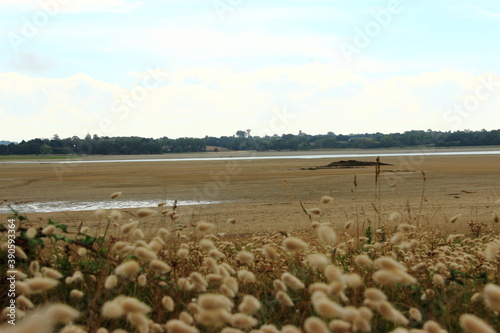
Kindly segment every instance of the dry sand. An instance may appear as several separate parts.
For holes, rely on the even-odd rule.
[[[310,222],[300,205],[301,200],[306,208],[319,207],[323,212],[313,220],[334,223],[339,230],[348,219],[358,220],[360,227],[371,223],[377,228],[380,216],[383,223],[391,212],[400,211],[404,217],[417,217],[424,225],[450,232],[469,232],[468,221],[480,222],[499,230],[492,222],[492,214],[495,208],[500,209],[494,202],[500,198],[500,155],[471,155],[465,156],[386,157],[380,160],[393,166],[381,166],[380,185],[380,215],[373,209],[379,205],[376,192],[374,167],[309,170],[301,169],[325,165],[345,158],[309,159],[284,159],[223,161],[186,161],[55,164],[48,162],[37,164],[0,164],[0,199],[12,202],[36,201],[109,201],[111,192],[122,191],[123,195],[116,200],[154,200],[161,203],[164,199],[219,201],[223,203],[210,205],[180,206],[177,210],[182,216],[177,222],[187,225],[202,220],[217,223],[219,231],[248,232],[267,229],[284,230],[294,227],[306,227]],[[102,225],[91,211],[27,214],[32,225],[44,225],[49,217],[76,227],[81,223],[94,227]],[[172,224],[166,216],[152,216],[144,219],[144,224],[152,233],[159,226]],[[213,156],[244,156],[251,153],[223,152],[225,153],[185,154],[180,157]],[[137,209],[124,209],[123,223],[135,215]],[[334,197],[333,203],[323,204],[319,201],[324,194]],[[237,218],[237,224],[232,229],[224,222],[229,218]],[[454,225],[447,221],[456,214],[463,215]],[[374,161],[375,157],[355,157],[360,161]],[[357,188],[353,185],[356,174]],[[425,183],[421,171],[425,171]]]

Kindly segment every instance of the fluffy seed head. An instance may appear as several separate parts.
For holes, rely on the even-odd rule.
[[[161,302],[163,306],[166,310],[170,312],[174,311],[175,304],[173,300],[170,296],[164,296]]]
[[[230,288],[230,289],[236,293],[239,291],[238,281],[233,277],[228,277],[224,279],[224,285],[225,285]]]
[[[343,313],[343,309],[342,306],[330,300],[326,297],[322,297],[315,299],[313,302],[313,306],[315,310],[320,316],[325,318],[330,319],[338,317],[341,317]]]
[[[301,289],[305,288],[305,286],[303,282],[301,281],[296,277],[290,273],[288,272],[286,272],[282,274],[281,279],[287,286],[288,287],[294,289]]]
[[[317,215],[321,214],[321,210],[318,208],[310,208],[312,209],[308,209],[307,212],[310,215]]]
[[[80,247],[79,249],[78,247],[77,254],[81,257],[83,257],[87,255],[87,249],[86,249],[82,247]]]
[[[34,308],[34,304],[25,296],[23,295],[21,295],[17,297],[17,304],[23,308],[24,309],[32,309]]]
[[[365,288],[364,296],[368,299],[377,302],[379,302],[387,300],[387,296],[379,289],[375,288],[367,288],[366,290]]]
[[[312,268],[317,270],[322,271],[324,270],[326,266],[330,264],[330,260],[323,254],[315,253],[317,254],[314,254],[308,255],[307,260],[308,258],[309,263]]]
[[[273,286],[276,291],[280,291],[287,292],[287,288],[288,289],[286,285],[283,281],[277,279],[273,281]]]
[[[143,313],[147,313],[151,311],[151,309],[149,306],[135,298],[131,297],[123,297],[125,298],[121,299],[119,303],[121,304],[122,308],[125,313],[132,313],[136,312]]]
[[[117,286],[118,281],[118,277],[115,275],[109,275],[106,279],[104,285],[106,289],[112,289]]]
[[[245,269],[242,269],[237,272],[238,279],[244,283],[251,283],[256,281],[255,274]]]
[[[495,311],[500,311],[500,286],[490,283],[491,284],[487,284],[484,290],[484,296],[485,304],[491,309]]]
[[[404,265],[390,257],[381,257],[377,259],[374,261],[375,268],[380,269],[391,270],[389,271],[396,270],[407,271],[407,269]]]
[[[255,257],[251,252],[245,251],[241,251],[237,254],[236,258],[240,263],[241,264],[246,264],[250,265],[254,263]]]
[[[122,217],[122,213],[118,210],[112,210],[110,213],[110,218],[115,221],[120,220]]]
[[[324,204],[327,204],[333,202],[333,198],[329,196],[324,196],[321,198],[321,202]]]
[[[350,221],[347,221],[344,225],[345,230],[347,230],[352,226],[353,222],[353,220],[348,220]]]
[[[373,261],[367,256],[369,255],[362,254],[357,256],[356,256],[354,260],[355,264],[359,266],[370,267],[373,265]]]
[[[330,245],[332,246],[336,245],[337,241],[337,235],[335,231],[330,227],[323,225],[317,228],[318,232],[318,236],[321,242],[326,245]]]
[[[232,314],[230,321],[231,325],[237,328],[243,329],[247,329],[256,326],[258,323],[257,319],[254,318],[246,314],[242,313],[237,313],[233,315]]]
[[[232,301],[228,298],[222,295],[218,294],[203,294],[198,297],[197,304],[202,308],[207,310],[226,309],[232,309],[234,305]]]
[[[140,269],[140,268],[139,264],[135,261],[132,260],[124,262],[115,268],[115,273],[118,275],[128,277],[132,277],[138,274]]]
[[[277,292],[275,297],[282,305],[291,307],[292,306],[295,304],[293,302],[287,293],[280,290],[280,291]]]
[[[37,230],[35,228],[31,227],[27,230],[27,234],[26,232],[28,238],[30,239],[34,238],[37,234]]]
[[[146,276],[142,274],[138,277],[137,281],[140,286],[145,287],[147,282],[147,280]]]
[[[274,260],[278,258],[278,253],[276,249],[272,246],[270,245],[265,245],[262,249],[262,254],[263,252],[264,256],[270,260]]]
[[[461,214],[458,214],[454,216],[449,220],[449,223],[454,223],[458,221],[458,220],[461,216]]]
[[[43,235],[44,234],[49,235],[53,234],[56,229],[57,228],[53,225],[50,225],[46,227],[42,230]]]
[[[386,301],[382,301],[378,309],[379,313],[386,319],[393,322],[394,323],[400,325],[407,325],[409,321],[406,317],[401,314],[397,309],[393,308],[391,304],[390,303]]]
[[[71,290],[70,295],[71,298],[79,299],[83,297],[84,295],[85,294],[81,291],[76,289],[72,289],[74,290]]]
[[[206,252],[208,252],[213,249],[217,249],[216,248],[214,244],[211,240],[207,239],[202,239],[201,241],[200,239],[199,245],[202,250]]]
[[[137,210],[137,216],[141,218],[150,216],[156,214],[156,211],[152,209],[148,208],[141,208]]]
[[[310,317],[305,320],[304,325],[305,331],[308,333],[329,333],[329,331],[326,324],[320,319],[316,317]]]
[[[156,254],[152,251],[144,247],[138,247],[134,250],[134,254],[140,259],[144,261],[149,262],[154,259],[158,259],[157,258]]]
[[[41,270],[41,271],[45,277],[51,278],[54,279],[60,279],[64,276],[59,272],[51,268],[46,267],[42,267]]]
[[[30,292],[30,293],[35,294],[40,293],[53,288],[57,286],[59,283],[59,281],[55,279],[44,277],[33,277],[35,278],[25,280],[29,288]]]
[[[473,333],[495,333],[496,331],[489,325],[486,322],[479,318],[471,314],[464,314],[462,315],[461,315],[459,320],[461,325],[464,329],[466,332]]]
[[[194,320],[194,319],[188,312],[184,311],[179,314],[179,319],[186,323],[186,324],[191,325],[193,324]]]
[[[103,218],[106,214],[106,213],[105,209],[97,209],[96,211],[95,209],[95,214],[97,218]]]
[[[422,315],[420,311],[416,308],[412,307],[409,311],[410,318],[416,321],[417,322],[421,322],[422,320]]]
[[[391,237],[390,242],[395,245],[401,243],[402,239],[403,241],[404,236],[403,232],[397,232]]]
[[[331,331],[336,332],[342,333],[346,333],[351,332],[351,323],[348,322],[343,320],[337,319],[330,321],[330,323],[328,325]]]
[[[142,230],[142,229],[137,228],[131,232],[132,236],[138,239],[143,239],[144,237],[145,236],[143,231]]]
[[[407,233],[411,232],[413,228],[410,224],[404,223],[398,225],[398,229],[400,232]]]
[[[162,273],[166,273],[170,272],[171,268],[170,266],[162,261],[157,259],[153,259],[149,264],[149,267],[155,272]]]
[[[390,214],[389,219],[390,222],[397,225],[398,223],[399,225],[402,218],[402,215],[398,212],[394,212]]]
[[[328,282],[342,281],[342,273],[339,268],[333,265],[330,265],[326,266],[323,272]]]
[[[189,249],[184,248],[180,248],[176,253],[179,258],[182,259],[186,259],[189,255]]]
[[[259,300],[255,297],[251,295],[245,295],[242,301],[238,307],[238,311],[247,314],[251,314],[257,311],[261,308],[261,304]]]
[[[57,304],[53,304],[48,307],[46,313],[46,317],[51,321],[57,323],[61,323],[66,324],[78,318],[80,316],[80,312],[71,307],[65,304],[59,303]]]
[[[173,319],[174,320],[169,320],[166,325],[167,331],[169,333],[199,333],[198,329],[185,323],[181,320]]]
[[[349,274],[346,281],[348,286],[354,288],[359,288],[363,286],[363,281],[360,275],[359,275],[355,273],[351,273],[353,274]]]
[[[491,243],[486,245],[485,252],[486,258],[489,260],[495,260],[498,254],[499,250],[499,246],[493,243]]]
[[[289,251],[293,251],[297,252],[304,251],[308,246],[308,244],[302,240],[296,237],[287,237],[283,242],[284,247]]]
[[[159,228],[161,229],[158,229],[158,234],[162,237],[167,237],[170,233],[167,229],[163,228]]]
[[[428,320],[428,321],[424,323],[423,329],[428,332],[431,333],[440,333],[442,329],[440,325],[436,322],[431,320]]]
[[[133,230],[138,227],[139,222],[135,221],[133,222],[131,222],[124,225],[122,225],[120,229],[122,233],[126,234],[132,231]]]
[[[215,225],[214,224],[203,221],[201,221],[197,223],[196,228],[197,231],[205,233],[209,233],[212,232],[215,227]]]
[[[103,317],[108,318],[117,318],[121,317],[124,313],[122,308],[120,304],[117,302],[113,300],[114,301],[109,301],[104,304],[101,310]]]
[[[443,287],[445,286],[445,280],[442,275],[438,274],[435,274],[433,277],[433,282],[436,286]]]

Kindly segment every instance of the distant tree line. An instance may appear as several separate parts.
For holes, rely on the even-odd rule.
[[[130,154],[154,154],[192,152],[205,152],[210,145],[210,150],[217,150],[223,148],[234,150],[255,150],[259,151],[278,150],[299,150],[345,148],[357,148],[361,149],[424,146],[442,147],[475,146],[500,145],[500,130],[462,131],[449,132],[433,131],[429,130],[425,131],[417,130],[391,134],[373,133],[343,135],[330,132],[326,135],[288,134],[261,137],[250,136],[249,132],[239,130],[232,136],[170,139],[166,137],[157,139],[136,137],[103,137],[87,135],[82,139],[76,136],[69,138],[61,139],[58,135],[54,135],[52,139],[37,139],[4,145],[0,145],[0,155],[57,154],[99,154],[103,155]]]
[[[181,153],[182,152],[202,152],[206,150],[206,146],[205,139],[193,138],[182,138],[174,139],[164,138],[156,139],[136,137],[100,137],[96,135],[92,136],[88,135],[81,139],[76,136],[69,138],[61,139],[58,135],[54,135],[52,139],[35,139],[18,143],[11,143],[7,145],[0,145],[0,155],[15,154],[15,155],[38,154],[80,154],[89,155],[93,154],[106,155],[117,155],[121,154],[125,155],[140,154],[159,154],[171,152]]]

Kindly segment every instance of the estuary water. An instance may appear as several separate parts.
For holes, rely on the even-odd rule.
[[[364,157],[378,157],[431,156],[450,156],[473,155],[500,155],[500,150],[480,150],[476,151],[470,150],[462,151],[458,150],[446,151],[435,149],[424,149],[415,151],[413,150],[393,152],[383,152],[375,153],[371,152],[363,153],[354,153],[318,154],[314,153],[306,154],[297,153],[296,155],[287,153],[283,154],[278,153],[274,154],[249,153],[251,156],[232,156],[222,155],[214,157],[212,152],[210,157],[201,157],[169,158],[167,154],[164,158],[106,159],[77,159],[57,160],[35,161],[31,160],[27,161],[2,161],[0,164],[71,164],[94,163],[119,163],[142,162],[174,162],[197,161],[221,161],[244,160],[260,160],[283,159],[314,159],[337,158],[344,158],[346,159]]]
[[[328,154],[310,153],[278,153],[273,154],[265,153],[247,153],[251,156],[228,156],[227,154],[214,157],[212,152],[210,157],[169,158],[168,155],[164,158],[104,159],[74,159],[50,161],[1,161],[0,165],[5,164],[69,164],[92,163],[119,163],[142,162],[155,162],[218,161],[259,160],[284,159],[316,159],[335,158],[350,159],[364,157],[374,157],[437,156],[494,155],[500,155],[500,150],[489,150],[483,149],[475,151],[471,149],[462,151],[458,149],[446,151],[439,149],[406,150],[390,152],[386,151],[379,151],[377,154],[372,151],[349,153],[332,153]],[[29,213],[40,212],[38,213],[69,211],[87,211],[99,209],[115,209],[130,208],[153,207],[157,205],[158,201],[138,200],[111,200],[107,201],[64,201],[42,202],[32,202],[16,204],[12,204],[13,208],[23,213]],[[218,201],[178,201],[178,205],[197,205],[218,204],[224,202]],[[12,211],[4,204],[0,206],[0,214],[8,214]],[[167,201],[167,206],[173,206],[173,200]]]
[[[77,211],[91,211],[99,209],[119,209],[153,207],[158,205],[159,201],[145,200],[118,200],[100,201],[63,201],[41,202],[29,202],[16,204],[12,204],[10,206],[21,213],[47,213],[54,212]],[[177,206],[192,205],[203,205],[224,203],[221,201],[199,201],[177,200]],[[13,213],[6,204],[0,206],[0,214],[6,214]],[[174,200],[166,200],[166,207],[170,207],[174,205]]]

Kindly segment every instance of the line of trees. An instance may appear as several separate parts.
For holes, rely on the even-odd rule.
[[[298,135],[289,134],[260,137],[251,136],[245,131],[237,131],[235,135],[231,136],[196,138],[186,138],[170,139],[166,137],[157,139],[136,137],[103,137],[87,135],[83,140],[76,136],[63,139],[56,135],[51,139],[37,139],[4,145],[0,145],[0,155],[57,154],[99,154],[103,155],[130,154],[155,154],[189,152],[202,152],[207,151],[207,147],[224,148],[232,150],[256,150],[260,151],[277,150],[299,150],[345,148],[362,148],[360,149],[423,146],[447,147],[500,145],[500,130],[462,131],[449,132],[433,131],[415,131],[400,133],[385,134],[379,133],[352,134],[346,135],[330,132],[325,135],[309,135],[302,133]]]

